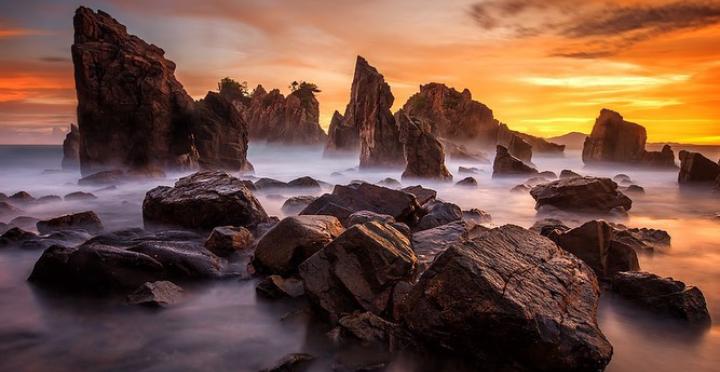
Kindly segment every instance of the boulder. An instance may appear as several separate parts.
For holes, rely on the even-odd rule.
[[[237,252],[243,251],[248,249],[252,246],[254,239],[252,232],[243,227],[225,226],[214,228],[205,242],[205,248],[220,257],[225,257]]]
[[[320,182],[309,176],[303,176],[305,177],[300,177],[292,180],[287,183],[287,186],[291,188],[299,188],[310,189],[314,190],[319,191],[321,190],[321,186]]]
[[[458,221],[428,229],[416,232],[412,236],[412,247],[418,259],[419,267],[423,270],[433,261],[436,256],[443,252],[451,245],[469,237],[466,223],[462,221]]]
[[[611,279],[617,272],[626,271],[636,271],[640,269],[636,251],[629,245],[615,239],[615,229],[605,221],[595,220],[586,223],[579,227],[562,232],[556,230],[548,235],[558,246],[578,257],[592,268],[599,279]]]
[[[270,178],[264,177],[255,181],[254,185],[257,190],[279,189],[288,187],[288,183]]]
[[[493,177],[518,176],[524,176],[538,173],[538,171],[530,165],[526,164],[521,160],[511,155],[506,147],[498,145],[495,159],[493,165]]]
[[[510,189],[510,192],[515,193],[526,193],[530,191],[531,187],[525,184],[520,184],[515,186]]]
[[[183,289],[170,281],[157,281],[155,282],[146,282],[128,296],[128,303],[132,304],[159,307],[164,307],[178,303],[182,297]]]
[[[377,182],[376,184],[382,186],[390,188],[401,188],[402,186],[401,182],[393,178],[389,177],[387,177]]]
[[[282,205],[281,210],[286,214],[296,214],[300,212],[316,199],[318,198],[314,196],[295,196],[287,199]]]
[[[459,166],[458,169],[458,173],[463,174],[481,174],[482,172],[479,168],[473,167],[467,167]]]
[[[624,192],[631,194],[644,194],[645,192],[644,188],[640,186],[636,185],[631,185],[624,189]]]
[[[416,186],[411,186],[403,188],[402,190],[415,196],[419,205],[423,205],[436,198],[437,192],[434,190],[422,187],[420,184]]]
[[[558,248],[551,240],[517,226],[506,225],[489,231],[478,238],[454,244],[438,256],[412,289],[403,303],[402,323],[424,341],[487,363],[509,364],[521,369],[546,371],[569,370],[603,370],[610,360],[613,348],[598,327],[596,317],[599,295],[598,283],[592,270],[580,260]]]
[[[627,299],[661,314],[686,321],[690,323],[701,325],[709,325],[711,321],[703,293],[698,288],[670,278],[664,278],[648,272],[619,272],[614,277],[612,283],[612,291]]]
[[[332,215],[344,222],[352,213],[364,210],[392,216],[396,221],[405,223],[411,226],[415,225],[423,213],[417,200],[413,194],[407,192],[365,183],[344,186],[337,184],[331,194],[325,194],[314,201],[303,210],[299,215]]]
[[[308,215],[286,217],[269,230],[258,240],[253,261],[253,265],[259,270],[275,274],[292,274],[296,272],[298,265],[321,249],[343,232],[344,228],[338,219],[332,216]]]
[[[268,220],[268,215],[249,189],[240,180],[225,173],[217,171],[202,171],[182,178],[176,182],[174,187],[162,186],[157,187],[147,192],[143,204],[143,218],[146,224],[167,225],[174,225],[189,228],[196,228],[209,229],[219,226],[253,226]]]
[[[498,129],[497,140],[497,145],[505,147],[510,155],[524,162],[530,163],[532,159],[532,153],[533,147],[515,132],[510,130],[505,124],[501,124]]]
[[[492,221],[491,215],[487,212],[476,208],[471,209],[462,211],[463,219],[464,221],[473,223],[478,224],[488,223]]]
[[[558,178],[558,175],[555,173],[551,171],[543,171],[538,174],[539,177],[543,177],[549,180],[553,180]]]
[[[338,324],[341,334],[345,337],[350,337],[367,344],[383,345],[390,347],[394,345],[400,331],[399,326],[380,317],[370,312],[359,312],[344,316],[338,320]]]
[[[315,357],[310,354],[304,353],[292,353],[286,355],[274,363],[271,367],[260,370],[260,372],[282,372],[301,371],[312,363]]]
[[[22,211],[11,204],[5,201],[0,201],[0,215],[5,215],[10,214],[19,213]]]
[[[28,204],[33,202],[37,199],[30,194],[24,191],[20,191],[13,194],[7,198],[7,200],[13,203],[22,204]]]
[[[547,206],[551,206],[561,210],[579,212],[607,214],[617,208],[627,211],[632,207],[632,200],[619,191],[616,183],[607,178],[583,177],[566,178],[533,187],[530,192],[531,196],[536,200],[536,209]]]
[[[0,237],[0,247],[2,247],[21,244],[25,241],[33,239],[37,237],[37,235],[31,232],[25,231],[18,227],[12,227],[5,231],[4,231]]]
[[[691,152],[683,150],[679,154],[681,166],[678,176],[678,183],[681,185],[691,185],[695,184],[700,185],[711,185],[720,175],[720,165],[712,161],[701,154],[696,152]]]
[[[79,200],[92,200],[97,199],[97,198],[94,194],[86,192],[76,191],[78,192],[73,192],[68,194],[64,196],[64,200],[68,201]]]
[[[456,183],[455,186],[466,187],[470,187],[474,188],[478,187],[478,183],[476,179],[473,177],[466,177]]]
[[[583,162],[589,165],[607,163],[621,163],[639,166],[649,166],[663,168],[676,168],[673,151],[668,145],[660,152],[649,152],[645,150],[647,136],[646,129],[638,124],[626,121],[619,113],[606,109],[602,109],[599,116],[596,120],[591,133],[585,140],[582,155]]]
[[[430,203],[426,206],[427,212],[420,220],[415,229],[417,231],[425,230],[456,221],[462,220],[464,214],[458,205],[451,203],[437,200]]]
[[[347,219],[346,225],[349,226],[367,223],[372,221],[376,221],[382,223],[391,225],[396,223],[394,217],[389,215],[376,213],[368,211],[359,211],[351,214]]]
[[[46,195],[37,199],[36,202],[40,204],[47,203],[51,203],[61,201],[64,199],[59,196],[55,195]]]
[[[270,299],[276,299],[284,297],[290,297],[295,298],[304,295],[304,289],[302,281],[296,278],[284,278],[278,275],[269,275],[258,283],[256,290],[257,294]]]
[[[304,283],[306,293],[311,302],[329,316],[331,320],[337,321],[344,313],[351,313],[357,310],[368,311],[381,315],[390,311],[389,305],[393,288],[398,282],[408,280],[414,273],[417,260],[407,237],[389,225],[373,222],[360,225],[355,225],[350,227],[328,245],[301,264],[298,271]]]
[[[565,170],[562,170],[559,176],[560,179],[576,177],[582,177],[581,175],[571,170],[563,169]]]
[[[78,181],[78,185],[84,186],[89,185],[109,185],[121,183],[128,181],[123,170],[114,169],[116,170],[107,170],[94,173],[88,175],[83,177]]]
[[[56,231],[71,229],[80,229],[85,230],[92,234],[95,234],[103,230],[103,226],[101,221],[95,213],[90,211],[83,212],[65,215],[51,219],[38,221],[36,225],[38,231],[42,234],[47,234]]]
[[[63,170],[72,170],[79,169],[80,165],[79,157],[80,141],[80,136],[79,129],[76,124],[71,124],[68,132],[63,142],[63,156],[61,166]]]
[[[402,179],[411,179],[415,178],[424,179],[433,179],[443,181],[452,180],[452,176],[445,165],[445,155],[442,143],[430,132],[423,130],[423,124],[417,119],[413,118],[402,112],[398,112],[395,116],[397,122],[400,127],[401,139],[405,149],[405,156],[407,163],[405,170],[402,174]]]

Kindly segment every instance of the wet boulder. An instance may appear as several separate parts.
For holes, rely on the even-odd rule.
[[[142,305],[156,307],[166,307],[178,303],[182,297],[183,289],[170,281],[158,281],[154,282],[146,282],[128,296],[128,303],[138,305]]]
[[[551,240],[517,226],[506,225],[492,230],[477,238],[452,245],[436,259],[411,290],[403,304],[402,323],[426,342],[486,362],[505,363],[526,369],[546,371],[569,370],[602,370],[609,363],[613,348],[598,327],[596,317],[599,295],[598,283],[592,270],[580,260],[556,246]]]
[[[249,249],[254,242],[254,238],[252,232],[243,227],[225,226],[214,228],[205,242],[205,248],[220,257],[225,257],[237,252],[243,251]]]
[[[343,232],[344,228],[338,219],[332,216],[316,215],[303,215],[285,218],[268,231],[258,240],[253,261],[253,265],[259,270],[275,274],[291,274],[297,271],[298,265],[320,250]]]
[[[703,293],[698,288],[670,278],[664,278],[648,272],[619,272],[614,277],[612,283],[612,290],[621,296],[640,305],[660,314],[683,320],[697,325],[709,325],[711,321]]]
[[[314,196],[295,196],[287,199],[282,205],[281,210],[286,214],[296,214],[300,212],[316,199],[318,198]]]
[[[253,226],[268,220],[268,216],[259,202],[241,180],[218,171],[203,171],[182,178],[176,182],[174,187],[162,186],[157,187],[147,192],[143,204],[143,218],[146,224],[155,225],[174,225],[189,228],[211,229],[217,226]]]
[[[436,256],[443,252],[451,245],[469,237],[467,225],[464,221],[457,221],[455,222],[416,232],[412,236],[412,247],[417,257],[420,268],[423,269],[431,263]]]
[[[462,220],[464,214],[458,205],[451,203],[437,200],[430,203],[426,206],[427,212],[421,219],[415,228],[418,231],[432,228],[452,222]]]
[[[352,214],[348,217],[346,224],[348,226],[367,223],[373,221],[392,225],[392,224],[396,223],[395,219],[389,215],[376,213],[368,211],[360,211]]]
[[[607,178],[583,177],[566,178],[533,187],[530,191],[531,196],[536,200],[536,209],[547,206],[551,206],[561,210],[579,212],[607,214],[617,208],[621,208],[626,211],[630,210],[632,206],[632,200],[619,191],[616,183]]]
[[[507,148],[502,146],[498,145],[495,159],[493,165],[493,177],[518,176],[523,176],[537,174],[538,172],[535,168],[527,164],[521,160],[511,155]]]
[[[340,185],[335,186],[332,194],[325,194],[314,201],[303,210],[299,215],[332,215],[344,222],[352,213],[365,210],[377,213],[391,215],[396,221],[406,223],[411,226],[415,225],[422,213],[420,206],[415,196],[407,192],[365,183],[344,186]]]
[[[487,212],[476,208],[471,209],[462,211],[463,219],[464,221],[473,223],[478,224],[488,223],[492,221],[491,215]]]
[[[581,175],[571,170],[563,169],[565,170],[562,170],[559,176],[560,179],[570,178],[577,177],[582,177]]]
[[[683,150],[679,155],[681,164],[678,176],[678,183],[682,185],[690,185],[694,184],[701,185],[711,185],[720,175],[720,165],[707,158],[701,154],[696,152],[691,152]]]
[[[360,225],[355,225],[350,227],[328,245],[301,264],[298,271],[304,283],[306,293],[311,302],[332,320],[336,321],[346,313],[351,313],[357,310],[368,311],[381,315],[390,311],[390,298],[395,284],[401,281],[408,280],[414,273],[416,265],[416,257],[411,248],[409,239],[391,226],[375,222]]]
[[[466,177],[455,184],[456,186],[474,188],[478,187],[478,183],[476,179],[473,177]]]
[[[21,244],[25,241],[33,239],[37,237],[37,235],[31,232],[23,230],[18,227],[12,227],[1,234],[0,239],[0,247],[2,247]]]
[[[285,182],[270,178],[263,177],[255,181],[254,185],[257,190],[263,190],[276,189],[287,188],[288,184]]]
[[[93,234],[97,233],[103,230],[103,226],[101,221],[95,213],[91,211],[83,212],[65,215],[51,219],[38,221],[36,225],[38,231],[42,234],[47,234],[56,231],[71,229],[81,229]]]
[[[559,247],[581,259],[592,268],[600,279],[611,279],[615,273],[623,271],[636,271],[640,269],[636,251],[629,245],[615,239],[615,229],[605,221],[595,220],[586,223],[579,227],[562,232],[556,230],[548,235]]]
[[[430,201],[435,199],[437,195],[436,191],[431,189],[422,187],[420,184],[416,186],[411,186],[403,188],[402,190],[415,196],[419,205],[424,205]]]
[[[258,283],[256,290],[257,294],[270,299],[276,299],[286,297],[290,297],[295,298],[304,295],[304,289],[302,281],[296,278],[284,278],[279,275],[269,275]]]

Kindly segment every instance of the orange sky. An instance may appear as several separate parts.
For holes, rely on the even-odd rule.
[[[396,97],[396,108],[418,89],[418,85],[433,81],[471,90],[474,98],[490,106],[498,118],[514,129],[548,137],[572,131],[588,132],[601,107],[610,108],[647,127],[650,140],[720,145],[720,3],[713,1],[626,1],[614,3],[606,1],[536,0],[443,1],[413,0],[382,1],[316,0],[213,1],[165,0],[153,1],[85,1],[85,5],[106,10],[127,26],[130,32],[164,48],[168,57],[177,63],[177,76],[192,96],[200,98],[224,76],[285,90],[291,80],[310,80],[320,85],[321,124],[326,127],[334,110],[343,111],[348,99],[355,54],[363,55],[385,75]],[[0,143],[58,142],[61,136],[56,128],[74,121],[75,99],[69,48],[72,38],[72,15],[77,2],[47,1],[0,5]]]

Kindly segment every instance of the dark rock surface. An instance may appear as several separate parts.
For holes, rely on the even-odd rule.
[[[344,228],[338,219],[332,216],[310,215],[302,215],[284,218],[264,234],[257,243],[253,263],[256,268],[262,271],[282,275],[295,273],[299,264],[320,250],[343,232]]]
[[[551,206],[561,210],[602,214],[609,213],[616,208],[620,207],[627,211],[632,207],[632,200],[619,191],[616,183],[607,178],[583,177],[566,178],[533,187],[530,192],[531,196],[536,200],[536,209],[546,206]]]
[[[474,177],[468,176],[470,177],[466,177],[459,181],[455,184],[456,186],[467,187],[478,187],[478,183],[476,179]]]
[[[498,146],[502,146],[506,148],[510,155],[524,162],[532,162],[533,147],[515,132],[510,130],[505,124],[501,124],[498,128],[497,141]]]
[[[284,297],[290,297],[295,298],[304,295],[304,287],[302,281],[296,278],[284,278],[279,275],[269,275],[257,284],[256,293],[266,298],[272,299],[276,299]]]
[[[563,169],[565,170],[562,170],[559,176],[559,178],[563,179],[566,178],[578,177],[582,177],[581,175],[571,170]]]
[[[0,237],[0,247],[3,247],[15,245],[19,245],[25,241],[33,239],[37,237],[37,235],[31,232],[26,231],[18,227],[12,227],[4,231]]]
[[[311,364],[315,357],[310,354],[304,353],[292,353],[286,355],[280,359],[272,366],[268,368],[262,370],[259,372],[287,372],[302,371],[306,367]]]
[[[79,157],[80,141],[80,136],[79,129],[76,124],[71,124],[70,129],[63,142],[63,156],[61,166],[63,170],[72,170],[79,169],[80,165]]]
[[[109,185],[121,183],[126,182],[127,178],[123,170],[116,169],[114,170],[107,170],[94,173],[85,176],[78,180],[78,184],[83,186],[86,185]]]
[[[94,194],[86,192],[76,191],[78,192],[73,192],[68,194],[64,196],[64,200],[68,201],[77,200],[93,200],[98,198],[94,195]]]
[[[268,220],[266,212],[252,193],[241,180],[219,171],[203,171],[182,178],[176,182],[174,187],[160,186],[148,191],[143,202],[143,218],[146,224],[155,225],[174,225],[189,228],[198,228],[209,229],[219,226],[253,226]]]
[[[395,116],[397,122],[400,128],[401,140],[404,145],[407,164],[402,176],[403,179],[413,178],[443,180],[451,180],[452,176],[445,165],[445,155],[442,143],[431,133],[423,129],[423,124],[417,119],[413,118],[402,112],[398,112]]]
[[[516,226],[507,225],[490,231],[478,238],[452,245],[436,259],[410,292],[403,304],[404,312],[401,320],[409,329],[428,343],[458,352],[479,360],[501,363],[506,361],[527,369],[548,371],[567,370],[602,370],[610,362],[612,347],[599,329],[596,318],[599,290],[595,276],[591,269],[580,260],[558,248],[552,241],[535,233]]]
[[[281,210],[286,214],[296,214],[300,212],[304,209],[318,197],[314,196],[295,196],[287,199],[282,205]]]
[[[456,221],[462,220],[464,214],[458,205],[452,203],[436,200],[423,207],[427,209],[427,213],[422,217],[415,228],[416,231],[425,230]]]
[[[699,153],[682,150],[679,154],[681,164],[678,176],[678,183],[681,185],[711,185],[720,175],[720,165],[707,158]]]
[[[368,311],[381,315],[389,311],[390,298],[395,284],[408,279],[415,273],[416,257],[410,246],[410,242],[406,236],[390,226],[376,222],[371,222],[363,225],[355,225],[350,227],[328,245],[301,264],[299,270],[300,276],[303,280],[306,293],[313,304],[327,314],[331,320],[336,321],[346,313],[351,313],[357,310]]]
[[[434,189],[425,188],[420,185],[415,186],[411,186],[403,188],[402,190],[415,196],[417,200],[419,205],[423,205],[430,201],[436,199],[437,193]]]
[[[463,220],[469,222],[477,224],[487,223],[493,221],[491,216],[488,212],[475,208],[470,209],[462,211],[463,216]]]
[[[57,231],[69,229],[81,229],[93,234],[97,233],[103,230],[103,226],[101,221],[95,213],[91,211],[70,214],[46,220],[37,221],[37,230],[42,234],[46,234]]]
[[[412,236],[412,245],[418,259],[419,264],[424,268],[431,263],[436,256],[444,251],[453,244],[468,238],[468,234],[467,223],[460,221],[455,222],[416,232]]]
[[[132,304],[159,307],[166,307],[178,303],[182,297],[183,289],[170,281],[157,281],[155,282],[147,282],[142,285],[136,290],[128,296],[128,303]]]
[[[651,273],[643,272],[620,272],[615,275],[612,282],[612,290],[620,295],[653,311],[664,315],[701,325],[709,325],[711,320],[706,304],[704,296],[698,288],[670,278],[663,278]]]
[[[493,165],[493,177],[518,176],[524,176],[538,173],[538,171],[533,167],[525,163],[521,160],[511,155],[506,147],[497,145],[496,156]]]
[[[376,221],[382,223],[391,225],[396,223],[394,217],[389,215],[376,213],[369,211],[359,211],[351,214],[347,219],[346,225],[349,226],[367,223],[372,221]]]
[[[220,257],[225,257],[237,252],[248,250],[252,245],[254,241],[254,237],[251,231],[243,227],[225,226],[215,227],[210,234],[204,245],[206,249]]]

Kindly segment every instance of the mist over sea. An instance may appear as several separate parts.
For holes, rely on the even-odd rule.
[[[234,279],[187,285],[183,302],[159,312],[127,305],[121,300],[67,295],[38,288],[25,281],[42,250],[0,249],[0,370],[80,370],[89,365],[98,370],[243,370],[260,370],[287,353],[302,351],[313,353],[320,359],[333,358],[323,324],[310,326],[309,315],[292,311],[298,306],[291,301],[270,302],[256,297],[254,280]],[[584,175],[611,177],[622,172],[647,191],[644,195],[632,195],[633,206],[628,218],[614,220],[627,226],[664,229],[672,236],[672,248],[639,257],[641,269],[677,279],[702,288],[714,323],[710,329],[698,331],[638,308],[605,291],[601,298],[597,321],[615,349],[608,371],[716,371],[720,365],[720,246],[718,239],[720,204],[717,194],[680,192],[676,172],[629,169],[584,169],[579,152],[567,151],[564,157],[533,157],[538,170],[558,172],[567,168]],[[182,173],[168,174],[167,179],[121,184],[109,191],[97,186],[77,186],[79,172],[60,172],[61,146],[0,146],[0,192],[8,195],[24,190],[36,197],[67,194],[76,191],[93,192],[98,200],[62,201],[25,207],[20,215],[44,218],[88,210],[96,211],[108,231],[142,226],[142,202],[146,191],[158,185],[172,185]],[[400,170],[357,171],[357,157],[322,158],[322,148],[274,147],[251,143],[247,157],[255,167],[254,177],[270,177],[285,181],[307,175],[334,185],[359,180],[375,183],[387,177],[400,179]],[[511,193],[510,189],[525,179],[491,179],[492,165],[450,160],[447,165],[457,181],[469,175],[458,174],[458,166],[479,168],[477,189],[460,188],[451,183],[423,182],[423,186],[438,190],[438,198],[458,204],[463,209],[478,208],[491,213],[493,227],[511,223],[528,228],[538,219],[532,197],[526,193]],[[387,367],[387,371],[458,370],[453,362],[402,353]],[[285,190],[255,193],[268,214],[284,217],[281,207],[286,198],[300,194]],[[346,358],[380,359],[382,351],[346,350]],[[712,159],[718,159],[719,147],[701,149]],[[574,227],[586,221],[578,217],[563,222]],[[329,363],[315,363],[310,371],[318,371]],[[404,187],[418,183],[403,182]]]

